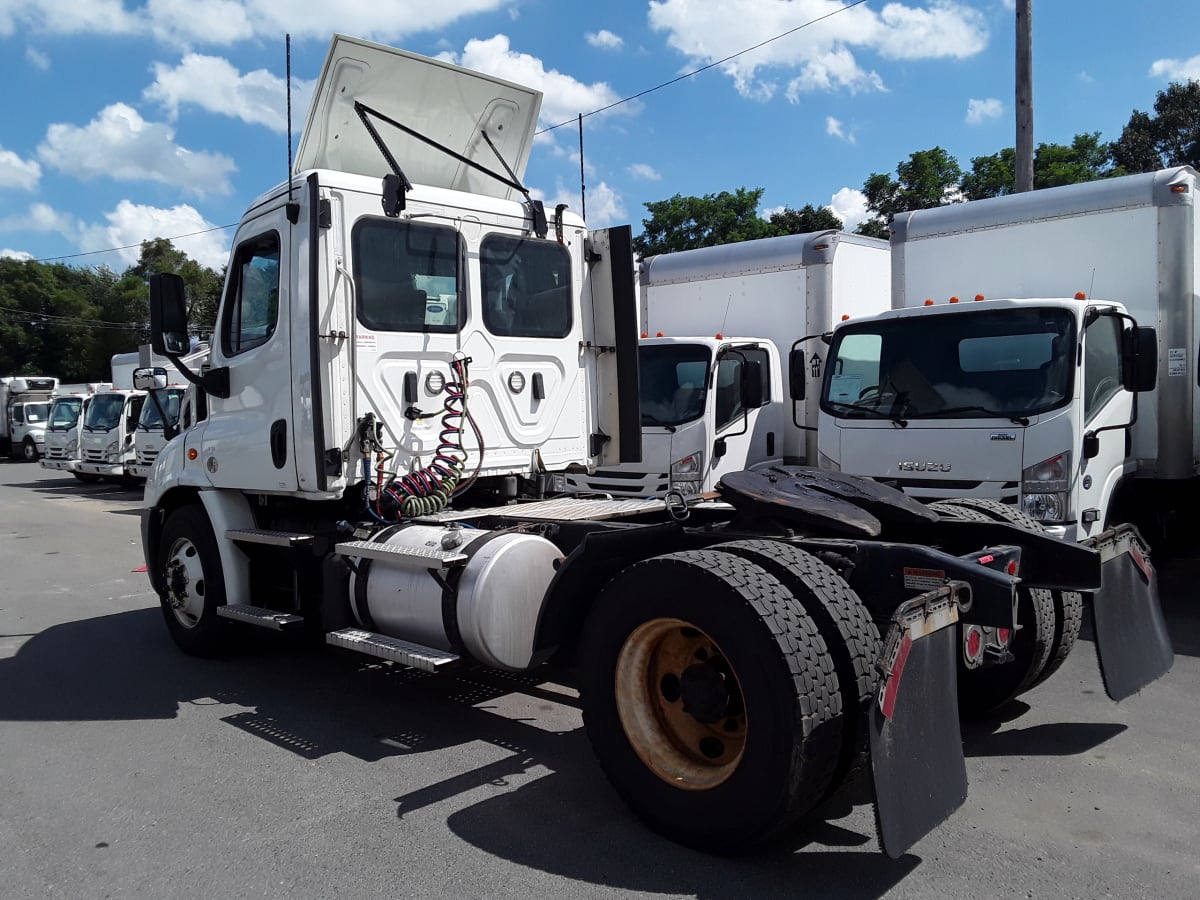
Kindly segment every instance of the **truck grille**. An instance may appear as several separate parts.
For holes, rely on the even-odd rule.
[[[606,493],[616,497],[641,498],[664,495],[669,487],[669,473],[649,473],[606,470],[599,470],[591,475],[567,475],[567,483],[573,491]]]
[[[104,450],[86,449],[82,453],[82,459],[87,462],[102,463],[107,462]]]
[[[70,458],[65,447],[55,447],[47,446],[44,453],[45,458],[56,460],[65,460]]]
[[[138,465],[152,465],[156,459],[159,452],[157,449],[139,449],[136,454],[137,458]]]

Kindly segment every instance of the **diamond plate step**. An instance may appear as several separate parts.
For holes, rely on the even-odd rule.
[[[304,622],[304,618],[298,615],[245,604],[230,604],[218,606],[216,612],[218,616],[280,631],[301,626]]]
[[[460,551],[421,547],[398,546],[358,540],[339,543],[335,547],[335,553],[346,556],[382,560],[400,564],[408,563],[415,566],[428,567],[432,562],[443,566],[464,565],[468,557]]]
[[[428,672],[437,672],[443,667],[458,661],[460,657],[451,653],[375,633],[353,628],[346,628],[326,634],[326,640],[330,645],[352,650]]]
[[[236,542],[252,543],[284,547],[294,547],[310,545],[315,539],[315,535],[309,534],[284,531],[249,529],[230,529],[225,532],[226,539]]]

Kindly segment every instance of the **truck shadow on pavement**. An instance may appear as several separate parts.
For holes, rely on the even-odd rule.
[[[310,761],[341,752],[369,763],[487,742],[507,756],[431,784],[423,766],[404,767],[394,800],[402,828],[428,828],[428,819],[405,823],[410,814],[447,804],[446,826],[463,840],[503,859],[579,881],[628,890],[693,894],[700,897],[793,896],[801,883],[807,893],[871,900],[888,892],[921,863],[914,854],[893,862],[878,851],[863,809],[854,811],[851,828],[819,820],[789,831],[753,854],[733,858],[705,855],[666,841],[643,826],[614,794],[593,759],[569,690],[543,676],[469,671],[456,675],[433,675],[367,661],[358,656],[298,645],[270,634],[242,634],[245,650],[223,660],[198,660],[180,654],[165,635],[159,609],[150,608],[56,625],[19,643],[23,635],[0,635],[0,649],[17,646],[15,655],[0,660],[0,721],[109,721],[176,718],[184,705],[242,707],[215,713],[222,722]],[[538,722],[538,713],[554,704],[562,707],[552,721]],[[482,790],[489,795],[464,807],[463,795]],[[517,712],[502,701],[520,695]]]

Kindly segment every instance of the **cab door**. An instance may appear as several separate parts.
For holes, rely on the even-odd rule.
[[[211,350],[211,367],[229,369],[229,397],[207,396],[208,418],[202,425],[200,461],[208,478],[215,486],[260,491],[295,491],[297,484],[292,407],[293,386],[305,379],[294,370],[289,335],[294,318],[292,310],[297,301],[289,260],[291,228],[282,205],[245,220],[238,231]]]
[[[1084,334],[1083,372],[1081,382],[1085,434],[1095,432],[1100,451],[1091,459],[1081,457],[1079,472],[1079,508],[1072,511],[1079,522],[1080,539],[1098,534],[1104,527],[1108,504],[1129,460],[1129,429],[1123,427],[1132,421],[1132,394],[1123,387],[1121,344],[1123,320],[1115,315],[1101,315],[1087,325]]]
[[[714,437],[705,489],[712,489],[723,475],[766,463],[779,461],[782,453],[782,404],[772,394],[772,354],[759,345],[740,345],[723,348],[718,354],[713,373]],[[748,390],[750,380],[758,382],[756,389]]]

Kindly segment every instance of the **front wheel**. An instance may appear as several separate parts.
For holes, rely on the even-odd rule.
[[[32,438],[26,437],[22,444],[21,454],[24,461],[31,462],[36,462],[39,458],[39,453],[35,442]]]
[[[728,552],[677,552],[641,562],[622,571],[604,588],[586,622],[579,661],[584,723],[598,761],[619,794],[652,828],[669,838],[706,851],[733,852],[757,842],[816,806],[831,785],[842,751],[842,699],[835,667],[819,630],[799,600],[765,569]]]
[[[229,624],[217,616],[217,607],[225,604],[225,589],[218,547],[208,518],[200,506],[186,506],[170,514],[163,527],[156,558],[159,578],[164,587],[160,599],[164,618],[171,637],[181,649],[192,655],[205,657],[219,655],[225,648]]]

